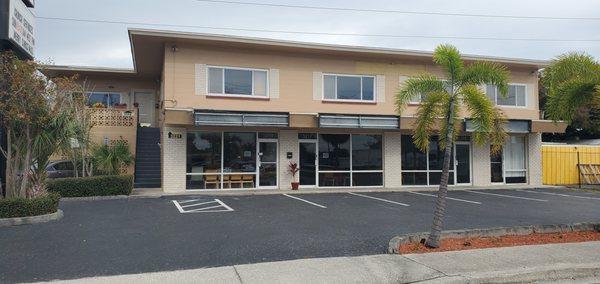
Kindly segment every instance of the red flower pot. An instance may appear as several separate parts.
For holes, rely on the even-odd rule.
[[[299,186],[299,182],[293,182],[291,183],[292,189],[293,190],[298,190]]]

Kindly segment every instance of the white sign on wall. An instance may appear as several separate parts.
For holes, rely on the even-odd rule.
[[[29,55],[33,58],[35,44],[34,31],[35,17],[29,8],[24,4],[22,0],[10,0],[9,5],[9,19],[8,38],[14,43],[23,49]]]

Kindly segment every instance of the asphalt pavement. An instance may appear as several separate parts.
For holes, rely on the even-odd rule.
[[[60,207],[66,216],[57,222],[0,228],[0,282],[26,282],[57,279],[74,279],[87,277],[203,268],[298,259],[385,254],[388,242],[395,235],[427,231],[430,226],[436,192],[362,192],[358,189],[352,193],[251,195],[247,196],[178,196],[88,201],[62,201]],[[559,224],[600,221],[600,193],[582,192],[565,189],[529,189],[521,190],[450,191],[444,229],[454,229],[525,225]]]

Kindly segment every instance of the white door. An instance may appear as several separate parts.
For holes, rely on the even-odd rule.
[[[142,126],[148,126],[150,127],[154,126],[155,105],[155,101],[154,94],[150,92],[135,92],[134,97],[135,101],[138,105],[139,119],[138,123]]]

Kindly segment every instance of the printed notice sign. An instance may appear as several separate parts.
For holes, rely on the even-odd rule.
[[[35,44],[34,31],[35,17],[29,8],[24,4],[22,0],[10,0],[9,5],[9,13],[8,38],[15,44],[22,48],[29,56],[33,57]]]

